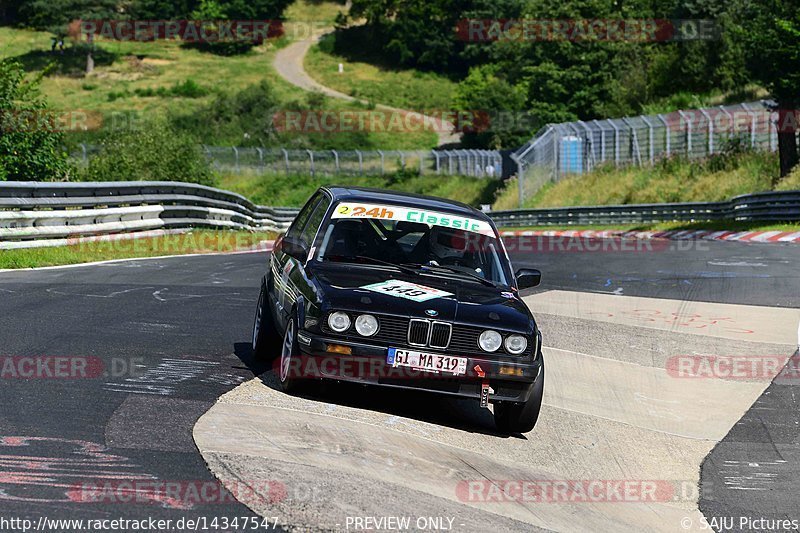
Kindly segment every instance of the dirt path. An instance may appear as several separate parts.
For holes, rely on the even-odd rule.
[[[304,69],[303,61],[308,51],[322,37],[299,40],[278,51],[273,61],[274,66],[279,75],[292,84],[304,90],[320,92],[330,97],[351,101],[367,102],[327,87],[314,80]],[[438,132],[438,142],[439,146],[460,142],[460,135],[452,132],[454,124],[446,122],[442,131]],[[426,120],[423,114],[388,106],[379,103],[376,107],[381,110],[397,112],[416,117],[420,120]],[[427,120],[438,123],[436,118],[428,117]]]

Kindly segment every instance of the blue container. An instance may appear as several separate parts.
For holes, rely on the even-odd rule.
[[[580,137],[574,136],[561,137],[559,169],[560,174],[581,174],[583,171],[583,141]]]

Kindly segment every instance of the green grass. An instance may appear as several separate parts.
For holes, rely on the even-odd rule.
[[[392,69],[377,63],[368,55],[357,57],[338,55],[333,53],[328,41],[333,37],[326,37],[320,44],[312,47],[305,59],[305,70],[315,79],[324,85],[351,96],[377,104],[418,111],[446,111],[452,109],[452,98],[457,84],[449,79],[440,75],[409,69]],[[343,64],[343,73],[339,75],[338,68],[339,63]]]
[[[136,111],[143,114],[160,113],[179,108],[190,111],[210,102],[220,86],[219,80],[224,80],[224,90],[237,90],[258,82],[271,72],[271,59],[274,54],[274,45],[266,44],[255,48],[249,53],[237,56],[223,57],[184,47],[178,42],[169,41],[141,42],[104,41],[98,43],[95,72],[84,77],[85,53],[68,43],[64,55],[50,53],[50,33],[0,27],[0,57],[16,57],[31,72],[41,72],[51,61],[55,68],[42,81],[42,91],[53,109],[60,110],[88,110],[105,114],[122,111]],[[208,89],[210,93],[200,98],[184,98],[171,96],[155,97],[136,95],[162,89],[166,91],[188,80]]]
[[[191,109],[212,101],[213,93],[204,98],[186,99],[138,97],[135,92],[163,89],[168,90],[177,84],[190,80],[215,90],[237,91],[268,77],[286,100],[296,98],[298,89],[280,79],[270,65],[279,46],[276,41],[269,41],[245,54],[224,57],[182,46],[180,41],[157,40],[153,42],[113,41],[99,39],[97,43],[98,51],[95,55],[96,67],[94,74],[84,77],[85,53],[74,48],[74,44],[67,40],[65,55],[51,53],[51,33],[0,27],[0,58],[17,57],[30,72],[39,72],[50,63],[54,63],[56,69],[43,80],[43,92],[53,108],[66,110],[85,109],[102,112],[118,111],[122,108],[146,113],[159,112],[174,108]],[[291,28],[293,24],[308,25],[306,21],[333,21],[336,13],[345,7],[333,2],[299,0],[286,10],[286,37],[301,36],[303,30]],[[123,94],[123,98],[111,100],[107,97],[110,93]]]
[[[112,241],[86,242],[68,246],[5,250],[0,253],[0,269],[13,269],[74,264],[108,260],[202,253],[230,252],[249,249],[263,241],[275,238],[275,234],[270,232],[220,231],[210,230],[196,230],[188,233],[146,238],[123,239]]]
[[[244,54],[224,57],[182,46],[179,41],[127,42],[98,39],[95,55],[96,67],[92,74],[84,76],[86,53],[75,43],[67,41],[65,54],[51,53],[51,33],[0,27],[0,59],[15,58],[21,61],[29,73],[47,72],[42,81],[41,89],[51,108],[59,112],[86,111],[88,132],[75,135],[77,142],[94,142],[92,132],[101,127],[130,128],[154,116],[161,116],[176,112],[191,114],[211,104],[220,92],[233,93],[266,79],[273,87],[281,108],[289,108],[293,102],[306,100],[308,94],[279,77],[271,64],[277,51],[292,36],[303,38],[305,30],[292,30],[292,24],[308,27],[308,21],[325,24],[335,18],[335,13],[345,8],[337,3],[302,0],[288,8],[287,38],[269,41]],[[368,132],[368,146],[388,150],[429,148],[438,144],[435,132]],[[340,110],[364,110],[364,105],[328,99],[323,104],[323,109]],[[322,144],[326,144],[326,137],[338,134],[318,134]],[[196,86],[199,90],[185,91],[187,84]]]
[[[736,104],[743,102],[753,101],[769,97],[768,91],[762,87],[754,84],[750,84],[742,88],[728,91],[715,90],[709,93],[700,94],[683,92],[675,93],[667,97],[661,98],[645,105],[641,111],[644,115],[651,115],[674,112],[680,110]]]
[[[315,28],[326,27],[333,27],[338,13],[346,14],[348,10],[343,3],[317,0],[296,0],[292,5],[287,8],[284,14],[285,20],[286,34],[290,37],[303,38],[304,34],[300,32],[306,31],[312,22]],[[297,28],[292,28],[291,25],[303,25],[303,29]]]
[[[601,167],[588,174],[566,178],[556,183],[549,183],[524,202],[524,207],[550,207],[649,203],[722,201],[741,194],[772,190],[774,177],[779,173],[777,155],[769,153],[743,153],[716,157],[702,162],[678,159],[666,160],[653,167],[631,167],[619,169],[609,166]],[[518,208],[516,182],[511,183],[498,195],[493,206],[495,210]],[[800,169],[776,184],[776,190],[800,189]]]
[[[301,206],[318,187],[325,185],[345,185],[382,188],[435,196],[456,200],[476,207],[483,203],[490,203],[500,182],[496,180],[484,180],[475,178],[456,176],[437,176],[395,175],[354,177],[336,176],[328,177],[304,175],[273,175],[239,174],[237,175],[224,175],[219,183],[221,188],[239,193],[262,205],[283,206]]]

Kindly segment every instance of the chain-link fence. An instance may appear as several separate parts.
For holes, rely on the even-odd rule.
[[[203,144],[202,149],[214,167],[222,172],[245,173],[309,174],[313,176],[357,176],[389,174],[404,169],[418,171],[420,175],[459,175],[500,179],[504,175],[502,153],[492,150],[443,150],[393,151],[293,150],[269,148],[207,146]],[[72,157],[81,164],[86,164],[91,157],[100,151],[97,146],[82,144]]]
[[[214,166],[223,171],[297,174],[358,176],[363,175],[381,175],[396,172],[403,169],[418,171],[420,175],[459,175],[500,178],[503,174],[501,152],[488,150],[409,151],[325,150],[297,150],[231,147],[202,146]]]
[[[734,145],[759,150],[777,150],[776,114],[763,101],[728,106],[678,111],[672,113],[604,120],[582,121],[549,125],[541,129],[532,140],[510,156],[517,164],[520,207],[546,183],[585,173],[602,164],[619,166],[634,165],[650,165],[665,157],[680,156],[691,158],[701,158],[725,151]]]

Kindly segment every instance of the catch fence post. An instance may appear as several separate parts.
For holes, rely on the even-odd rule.
[[[666,156],[670,158],[671,147],[670,140],[670,130],[669,125],[667,121],[663,115],[659,114],[658,117],[660,121],[664,124],[665,130],[665,148]]]
[[[701,108],[699,110],[703,116],[707,119],[708,123],[707,132],[708,130],[708,141],[707,145],[708,155],[713,155],[714,151],[713,134],[714,134],[713,123],[711,116],[707,112],[706,110]]]
[[[308,153],[310,166],[310,172],[312,177],[316,176],[315,175],[315,165],[313,153],[312,151],[307,149],[306,152]]]
[[[692,147],[692,127],[691,120],[687,119],[686,116],[682,110],[677,111],[686,124],[687,125],[686,132],[686,149],[687,157],[691,157]]]
[[[654,132],[652,123],[648,120],[646,116],[642,115],[641,117],[643,121],[648,126],[649,148],[649,158],[651,166],[654,162]]]
[[[742,103],[741,106],[751,117],[751,121],[750,134],[751,148],[754,148],[756,143],[756,137],[757,117],[755,113],[746,103]]]
[[[600,153],[601,161],[605,163],[606,157],[606,145],[605,130],[596,119],[591,122],[600,130],[601,139],[600,140],[601,144]]]
[[[611,125],[614,130],[615,156],[615,166],[619,166],[620,160],[619,132],[619,129],[615,123],[610,119],[608,119],[608,123]]]

